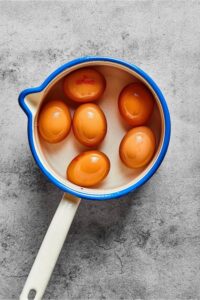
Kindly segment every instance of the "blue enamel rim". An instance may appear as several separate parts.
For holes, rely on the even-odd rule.
[[[120,197],[136,189],[148,181],[157,170],[162,162],[164,158],[167,151],[170,139],[171,127],[170,116],[168,108],[164,97],[161,91],[155,82],[142,70],[136,66],[119,59],[107,57],[90,56],[86,56],[71,61],[63,65],[57,69],[50,75],[46,79],[40,86],[33,88],[29,88],[21,92],[18,99],[19,100],[19,104],[26,114],[28,118],[28,138],[31,151],[34,158],[39,167],[43,173],[53,183],[59,188],[65,192],[67,192],[79,197],[90,200],[106,200]],[[36,150],[34,146],[32,130],[32,114],[31,112],[25,103],[25,99],[27,95],[40,92],[59,74],[65,70],[73,66],[81,64],[93,61],[102,61],[115,63],[126,67],[132,70],[137,73],[147,81],[157,95],[160,101],[163,110],[164,116],[165,128],[163,145],[159,155],[155,163],[149,171],[137,182],[131,186],[127,188],[120,191],[107,194],[88,194],[84,192],[80,192],[70,188],[66,186],[59,181],[46,169],[42,163],[39,158]]]

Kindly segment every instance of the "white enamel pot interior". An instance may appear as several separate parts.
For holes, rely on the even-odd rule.
[[[37,163],[44,174],[56,185],[65,192],[62,200],[51,223],[47,233],[39,251],[21,295],[21,299],[27,299],[30,289],[35,291],[35,299],[41,299],[47,285],[50,277],[81,198],[85,198],[91,200],[105,200],[119,197],[135,189],[147,181],[155,172],[161,163],[166,153],[170,137],[170,118],[167,106],[164,98],[158,87],[146,73],[135,66],[117,59],[98,57],[84,57],[68,63],[58,69],[48,77],[42,85],[36,88],[26,90],[21,93],[19,97],[19,103],[28,116],[28,130],[29,142],[32,153]],[[111,164],[111,169],[106,179],[100,185],[90,188],[84,188],[73,184],[66,179],[66,170],[68,165],[75,156],[89,149],[81,145],[74,137],[72,130],[66,139],[57,144],[48,144],[38,135],[37,119],[41,106],[48,101],[61,99],[69,105],[72,116],[77,105],[67,99],[63,92],[63,81],[65,76],[71,72],[82,67],[91,67],[96,69],[102,73],[106,80],[106,89],[102,97],[96,102],[103,110],[107,119],[107,134],[103,142],[99,145],[98,150],[102,151],[109,157]],[[155,102],[153,114],[147,125],[152,129],[156,137],[156,151],[153,159],[147,166],[142,168],[133,170],[126,167],[121,161],[119,157],[119,145],[126,132],[130,129],[121,118],[118,109],[118,96],[123,87],[130,83],[137,81],[142,81],[150,90],[154,96]]]

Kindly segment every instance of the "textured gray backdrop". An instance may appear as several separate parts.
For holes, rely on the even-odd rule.
[[[59,66],[71,59],[85,55],[106,55],[121,58],[138,65],[150,74],[162,89],[169,105],[172,121],[172,134],[170,147],[164,163],[154,177],[144,186],[137,191],[119,200],[102,203],[83,201],[77,214],[45,295],[47,299],[200,299],[200,1],[158,1],[79,1],[57,2],[0,2],[0,113],[0,295],[0,299],[17,299],[20,293],[45,233],[61,197],[63,193],[45,179],[32,159],[27,140],[26,129],[27,121],[17,102],[18,94],[22,89],[40,84],[46,76]]]

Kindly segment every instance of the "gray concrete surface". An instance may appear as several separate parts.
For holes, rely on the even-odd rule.
[[[28,146],[26,131],[27,119],[18,106],[17,97],[22,89],[40,84],[47,75],[60,65],[73,58],[90,54],[118,57],[134,63],[148,72],[163,90],[169,105],[172,121],[172,135],[170,148],[162,166],[153,178],[143,187],[120,200],[101,203],[83,201],[74,222],[44,297],[48,299],[200,299],[200,131],[200,1],[158,1],[96,1],[40,2],[0,2],[0,113],[0,271],[0,299],[17,299],[20,293],[42,240],[61,197],[62,193],[44,178],[34,162]]]

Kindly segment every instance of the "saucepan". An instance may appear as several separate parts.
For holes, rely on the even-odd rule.
[[[87,56],[73,60],[63,65],[56,70],[38,87],[26,89],[19,96],[19,104],[26,114],[28,118],[28,138],[31,151],[36,162],[43,173],[54,184],[59,188],[64,191],[63,197],[58,207],[42,243],[37,256],[27,279],[20,297],[23,300],[29,298],[30,293],[34,293],[34,299],[41,299],[44,293],[62,247],[77,209],[82,199],[103,201],[111,199],[116,199],[138,188],[151,178],[162,162],[165,156],[170,140],[170,116],[168,108],[162,92],[156,84],[143,70],[132,64],[118,59],[106,57],[89,57]],[[65,140],[57,144],[50,144],[42,140],[38,132],[38,117],[40,109],[44,102],[53,99],[61,99],[65,101],[65,96],[63,92],[63,80],[71,72],[84,67],[91,67],[99,71],[106,78],[106,89],[100,100],[101,107],[104,112],[107,119],[107,133],[106,137],[100,146],[100,150],[106,154],[110,159],[111,167],[108,178],[95,188],[86,187],[82,187],[75,184],[66,179],[66,166],[74,157],[86,149],[74,140],[72,131]],[[154,97],[155,103],[153,112],[148,124],[154,133],[156,138],[156,150],[152,160],[147,166],[133,170],[123,165],[119,158],[119,144],[127,130],[127,128],[121,120],[118,109],[117,100],[120,92],[126,84],[139,81],[146,85]],[[72,104],[70,108],[72,115],[75,108]]]

